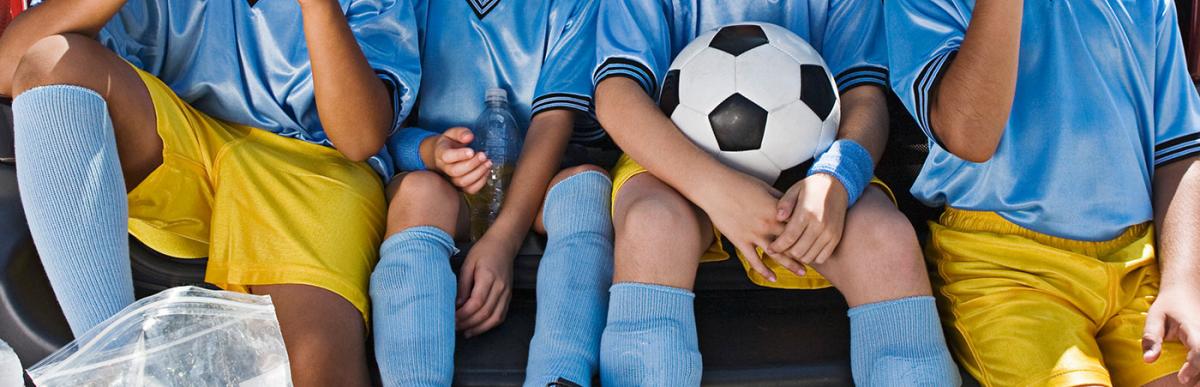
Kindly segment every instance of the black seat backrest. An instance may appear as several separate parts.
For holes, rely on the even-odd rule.
[[[0,98],[0,163],[13,163],[14,155],[12,120],[11,101],[7,99]]]
[[[930,208],[919,202],[910,194],[909,190],[919,173],[929,151],[927,138],[917,126],[914,119],[895,95],[889,91],[888,100],[890,123],[890,134],[885,152],[877,167],[876,173],[879,178],[886,182],[896,195],[899,208],[915,226],[919,235],[924,235],[927,221],[935,219],[941,212],[941,208]]]

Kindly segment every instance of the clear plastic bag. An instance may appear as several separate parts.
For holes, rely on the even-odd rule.
[[[274,308],[269,297],[210,290],[190,286],[169,289],[135,303],[37,364],[28,371],[35,384],[42,387],[69,386],[291,386],[290,367]]]

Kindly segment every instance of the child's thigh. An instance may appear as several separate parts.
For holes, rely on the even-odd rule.
[[[931,291],[925,264],[915,233],[909,221],[882,190],[872,185],[848,212],[842,237],[829,260],[812,266],[843,293],[851,306],[915,296],[929,295]]]

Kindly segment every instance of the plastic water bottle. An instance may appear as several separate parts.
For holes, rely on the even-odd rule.
[[[473,130],[475,138],[471,145],[478,152],[484,152],[492,162],[492,166],[486,178],[486,185],[477,193],[468,197],[471,210],[471,229],[472,239],[477,241],[497,218],[521,151],[522,139],[518,132],[516,122],[510,110],[506,90],[498,88],[487,89],[485,100],[485,109],[477,119]]]
[[[16,354],[12,348],[7,345],[4,341],[0,340],[0,386],[24,386],[24,381],[23,370],[20,362]]]

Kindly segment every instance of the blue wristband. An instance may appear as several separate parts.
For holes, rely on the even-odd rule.
[[[848,193],[848,206],[853,206],[871,181],[874,174],[874,163],[868,151],[860,145],[851,140],[842,139],[834,142],[827,151],[818,156],[815,162],[808,172],[809,176],[818,173],[827,173],[840,181]]]

